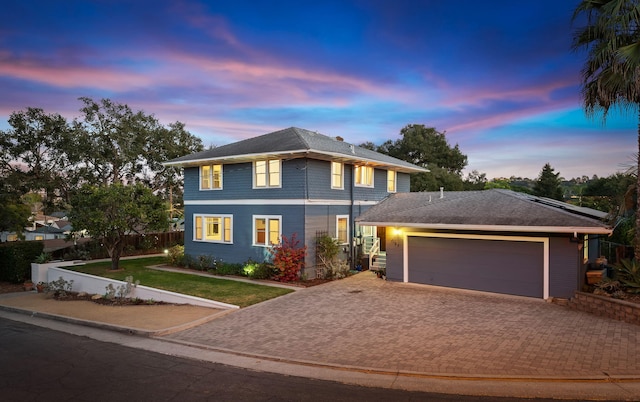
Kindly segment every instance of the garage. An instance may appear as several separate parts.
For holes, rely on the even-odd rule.
[[[513,241],[505,237],[483,237],[473,238],[447,237],[428,237],[408,236],[408,282],[509,294],[541,298],[545,296],[544,291],[544,241],[527,241],[523,240]]]
[[[491,189],[479,191],[397,193],[374,205],[354,220],[358,225],[386,227],[385,274],[388,281],[416,283],[547,299],[552,298],[571,298],[585,283],[584,269],[587,263],[598,258],[600,251],[598,245],[600,237],[610,235],[614,229],[604,221],[607,213],[558,201],[503,189]],[[374,259],[378,250],[371,249],[363,252]]]

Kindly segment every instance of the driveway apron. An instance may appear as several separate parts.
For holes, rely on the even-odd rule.
[[[382,281],[369,271],[352,277],[299,291],[237,311],[197,327],[169,335],[165,338],[202,345],[207,347],[298,361],[397,372],[408,372],[452,376],[541,377],[566,378],[601,376],[640,376],[640,326],[634,325],[575,311],[542,300]]]

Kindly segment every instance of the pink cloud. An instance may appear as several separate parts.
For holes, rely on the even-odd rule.
[[[152,84],[152,80],[144,74],[120,71],[109,68],[97,68],[85,66],[51,66],[40,60],[26,59],[9,61],[5,57],[0,62],[0,75],[14,78],[42,83],[53,86],[67,88],[89,87],[107,90],[126,90],[132,87],[144,87]]]

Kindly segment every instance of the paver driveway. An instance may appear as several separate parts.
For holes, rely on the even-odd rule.
[[[167,336],[172,339],[245,353],[264,355],[293,360],[359,367],[385,371],[453,375],[574,378],[610,375],[640,377],[640,326],[629,324],[570,310],[565,307],[533,299],[388,282],[378,279],[369,271],[352,277],[300,291],[234,312],[212,322]]]

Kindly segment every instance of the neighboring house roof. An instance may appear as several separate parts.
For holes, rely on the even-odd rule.
[[[52,226],[56,227],[60,229],[67,230],[67,228],[71,229],[71,225],[69,221],[67,220],[62,220],[62,219],[52,223]]]
[[[397,193],[392,195],[366,211],[355,220],[361,224],[376,226],[398,226],[437,229],[539,232],[572,233],[611,234],[612,229],[598,219],[607,215],[601,212],[587,208],[576,207],[566,203],[503,189],[492,189],[481,191],[444,192]]]
[[[67,214],[67,212],[63,211],[57,211],[50,214],[52,215],[50,216],[60,219],[66,218]]]
[[[64,230],[62,230],[52,226],[40,226],[33,230],[29,231],[29,233],[34,233],[53,234],[64,234]]]
[[[395,170],[408,173],[427,172],[428,170],[405,161],[351,144],[316,132],[294,127],[285,129],[181,157],[165,162],[164,165],[181,166],[196,166],[204,162],[233,163],[245,162],[267,157],[311,157],[317,159],[346,162],[357,164],[365,164],[375,167],[393,168]]]

